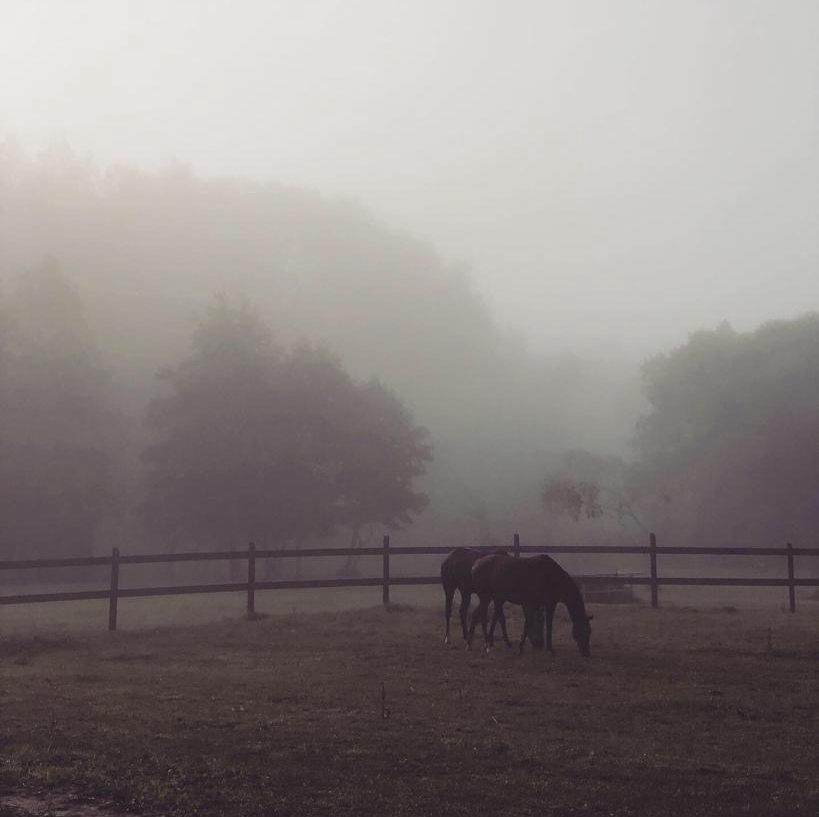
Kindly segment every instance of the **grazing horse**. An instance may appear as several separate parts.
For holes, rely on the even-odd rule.
[[[487,614],[489,602],[494,602],[496,609],[508,601],[522,606],[525,614],[524,634],[519,646],[522,652],[527,634],[531,634],[536,627],[540,608],[545,608],[546,647],[552,654],[552,626],[555,609],[558,603],[565,603],[573,623],[573,636],[582,655],[590,657],[591,615],[586,615],[585,606],[579,588],[566,571],[547,555],[538,555],[531,558],[517,559],[508,556],[490,555],[476,561],[472,569],[472,582],[481,602],[473,614],[467,642],[471,642],[477,622],[481,622],[487,647],[493,643],[492,631],[487,632]]]
[[[485,554],[477,549],[459,547],[447,556],[441,566],[441,579],[445,595],[445,612],[446,626],[444,643],[450,643],[450,620],[454,595],[456,588],[460,593],[460,605],[459,612],[464,641],[468,642],[467,619],[472,593],[474,592],[472,580],[472,565]],[[493,631],[496,619],[500,621],[504,640],[511,646],[506,632],[505,621],[502,612],[502,608],[496,605],[493,620]],[[509,555],[504,551],[499,549],[491,553],[498,555]]]

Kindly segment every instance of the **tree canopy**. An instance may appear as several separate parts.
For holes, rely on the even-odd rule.
[[[273,543],[331,534],[343,526],[355,532],[370,521],[394,528],[408,523],[427,506],[427,497],[413,488],[413,480],[423,474],[432,454],[426,430],[416,425],[399,400],[376,381],[360,385],[345,372],[338,359],[320,347],[300,346],[288,351],[275,346],[264,324],[246,303],[216,298],[194,334],[191,355],[177,366],[160,373],[168,393],[150,404],[147,418],[156,438],[145,451],[146,479],[145,519],[155,530],[185,538],[208,537],[227,549],[242,546],[251,540]]]
[[[621,458],[612,456],[604,457],[576,448],[566,453],[557,465],[544,480],[541,489],[541,503],[548,516],[555,518],[566,515],[575,522],[604,518],[614,520],[625,528],[643,529],[644,525],[629,495],[629,468]]]
[[[774,546],[787,542],[812,542],[819,522],[819,345],[819,314],[810,314],[794,320],[771,322],[750,333],[738,333],[725,323],[713,330],[694,333],[685,345],[646,361],[642,373],[649,409],[637,423],[633,440],[634,458],[629,462],[579,451],[568,452],[542,483],[541,502],[551,520],[566,516],[575,521],[609,518],[634,529],[661,531],[665,542]]]
[[[564,445],[619,451],[641,405],[637,368],[629,361],[615,362],[607,351],[599,360],[529,348],[511,326],[499,327],[465,265],[442,258],[432,247],[351,202],[282,184],[200,177],[177,165],[152,172],[120,166],[102,168],[57,144],[36,157],[0,141],[0,279],[38,263],[45,251],[55,254],[81,290],[89,320],[120,390],[122,412],[142,431],[138,419],[164,382],[153,378],[157,368],[184,359],[189,347],[191,314],[204,313],[210,292],[243,292],[288,348],[304,339],[325,345],[341,356],[346,370],[361,381],[375,375],[411,407],[416,421],[430,429],[436,441],[436,465],[422,481],[435,503],[401,539],[419,545],[433,538],[467,544],[477,537],[506,537],[512,528],[533,536],[542,524],[536,489],[545,464],[555,461]],[[115,532],[120,542],[138,541],[142,533],[129,518]],[[128,449],[129,479],[136,481],[138,466]]]
[[[114,510],[117,494],[115,461],[117,436],[122,427],[109,374],[103,366],[101,354],[87,329],[81,298],[51,259],[36,269],[17,278],[6,297],[0,317],[0,517],[3,521],[3,551],[20,559],[32,554],[89,553],[104,517]]]
[[[644,366],[644,381],[651,408],[638,424],[635,442],[638,460],[633,482],[654,522],[687,538],[774,545],[790,539],[812,542],[819,519],[819,335],[819,315],[811,314],[795,320],[771,322],[750,333],[738,333],[725,324],[712,331],[695,333],[685,346],[652,359]]]

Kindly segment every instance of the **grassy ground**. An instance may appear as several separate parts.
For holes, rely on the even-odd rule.
[[[178,815],[606,815],[814,815],[819,813],[819,751],[817,747],[819,609],[806,603],[794,617],[777,610],[594,608],[593,658],[584,661],[575,650],[565,618],[556,623],[557,656],[512,653],[501,646],[488,656],[442,645],[440,612],[431,606],[341,610],[351,597],[321,593],[323,613],[279,613],[251,623],[236,618],[237,597],[213,597],[210,624],[101,633],[105,611],[95,605],[43,605],[17,621],[0,610],[0,792],[27,787],[66,788],[134,811]],[[177,600],[148,600],[157,625],[186,620]],[[144,621],[136,602],[121,609],[122,623]],[[521,620],[509,618],[513,636]],[[60,621],[47,620],[62,608]]]

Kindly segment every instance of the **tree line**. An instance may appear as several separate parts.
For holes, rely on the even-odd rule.
[[[260,541],[305,541],[333,530],[336,541],[359,543],[383,523],[416,520],[402,542],[504,545],[515,528],[530,542],[610,539],[614,530],[636,538],[651,526],[668,541],[748,544],[810,539],[815,521],[816,315],[772,324],[750,333],[724,327],[694,334],[686,345],[650,359],[639,376],[631,364],[530,352],[494,325],[489,308],[462,273],[421,242],[386,227],[357,206],[282,186],[199,178],[179,166],[152,173],[127,168],[99,169],[60,149],[31,160],[8,143],[0,143],[0,546],[4,554],[72,553],[115,544],[127,548],[230,546],[227,523],[209,525],[206,545],[199,511],[184,515],[185,500],[209,496],[218,477],[211,469],[195,487],[161,471],[192,466],[166,442],[183,431],[173,415],[207,426],[193,378],[207,371],[201,326],[190,338],[190,311],[198,310],[206,327],[222,308],[207,296],[213,291],[248,292],[254,308],[228,299],[226,308],[249,335],[268,333],[267,379],[253,385],[274,420],[254,426],[262,447],[295,464],[263,475],[283,496],[299,482],[314,511],[299,533],[297,505],[277,511],[245,496],[242,517],[264,519]],[[362,472],[379,473],[374,464],[355,464],[350,451],[377,461],[378,441],[351,444],[371,429],[346,424],[356,399],[365,418],[381,391],[412,411],[408,423],[432,429],[436,460],[411,460],[390,501],[373,488],[366,502]],[[309,436],[280,445],[289,405],[308,389],[299,378],[309,368],[316,390],[330,389],[337,368],[351,384],[333,420],[348,440],[329,443],[322,416],[313,412]],[[254,452],[257,440],[232,429],[237,446]],[[44,252],[52,252],[62,264],[36,265]],[[206,447],[200,450],[200,464],[222,457]],[[299,345],[302,337],[323,340],[325,347]],[[256,479],[245,472],[238,481],[249,491]],[[377,503],[386,509],[380,517],[364,509]],[[221,474],[227,497],[235,478]],[[404,499],[405,516],[389,515]],[[368,383],[374,372],[390,387]],[[206,405],[216,413],[220,393]],[[579,533],[572,517],[588,522]]]
[[[569,451],[542,483],[541,502],[551,520],[564,516],[576,521],[607,519],[634,532],[649,528],[662,532],[666,543],[761,546],[779,546],[788,541],[813,547],[819,517],[819,314],[811,313],[796,319],[770,322],[751,332],[737,332],[727,324],[692,334],[685,345],[647,360],[641,372],[649,408],[636,424],[632,441],[633,458],[603,457],[587,451]]]
[[[88,331],[80,296],[52,260],[20,278],[5,296],[0,318],[0,508],[4,558],[88,553],[109,520],[130,514],[154,542],[169,548],[243,549],[252,538],[261,546],[274,547],[347,531],[352,548],[361,543],[366,525],[395,528],[409,524],[429,503],[415,483],[433,457],[428,431],[416,423],[399,398],[377,380],[358,382],[347,373],[340,359],[325,348],[303,344],[289,348],[276,344],[268,327],[246,301],[217,294],[193,332],[189,355],[158,372],[159,391],[147,407],[143,429],[120,410],[118,390],[103,354]]]
[[[9,277],[38,266],[44,254],[53,255],[82,296],[87,322],[113,376],[117,404],[131,423],[121,504],[138,505],[144,407],[157,393],[156,370],[182,360],[190,346],[191,314],[203,314],[212,292],[245,293],[283,347],[292,348],[305,338],[328,346],[355,380],[378,376],[435,436],[435,462],[417,484],[434,500],[400,540],[407,544],[459,542],[504,543],[514,526],[530,539],[544,526],[536,491],[543,471],[566,445],[618,451],[641,404],[635,368],[630,361],[531,349],[509,328],[499,326],[464,265],[450,263],[425,242],[386,223],[356,203],[277,183],[202,177],[178,165],[152,171],[126,166],[101,167],[57,144],[35,157],[0,136],[0,290]],[[130,548],[143,532],[122,530],[123,517],[104,536]]]
[[[140,419],[122,409],[122,385],[88,327],[82,298],[54,260],[49,260],[4,288],[0,320],[0,510],[3,558],[86,553],[111,546],[105,535],[130,527],[134,539],[156,548],[241,549],[251,540],[272,548],[343,534],[351,548],[363,544],[368,528],[393,529],[410,525],[431,501],[418,484],[433,459],[430,436],[395,394],[377,380],[359,381],[348,374],[341,359],[323,346],[277,344],[269,327],[246,300],[215,295],[192,333],[188,353],[158,372],[157,390]],[[637,536],[651,529],[662,532],[664,542],[754,545],[810,542],[819,522],[819,315],[811,314],[741,334],[727,325],[693,334],[685,345],[647,360],[641,372],[648,409],[634,427],[631,459],[570,449],[544,479],[540,495],[546,529],[560,525],[560,518],[612,523]]]

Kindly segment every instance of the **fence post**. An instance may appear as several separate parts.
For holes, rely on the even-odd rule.
[[[383,606],[388,609],[390,602],[390,578],[389,565],[390,539],[389,535],[384,535],[383,540],[383,575],[382,598]]]
[[[119,559],[120,555],[118,547],[112,548],[111,565],[110,591],[109,600],[109,631],[115,631],[117,626],[118,596],[119,574]]]
[[[650,532],[650,565],[651,587],[651,604],[652,608],[658,608],[658,594],[657,571],[656,540],[656,535]]]
[[[520,558],[520,537],[518,533],[515,533],[513,539],[513,552],[514,558]]]
[[[256,547],[254,542],[250,542],[248,550],[247,603],[247,616],[248,620],[252,620],[255,616],[255,593],[256,571]]]
[[[787,555],[787,559],[789,586],[789,608],[791,613],[794,613],[796,609],[795,590],[794,577],[794,564],[793,547],[791,543],[786,543]]]

